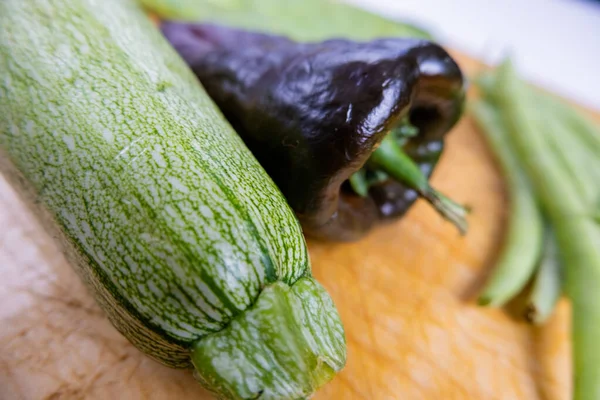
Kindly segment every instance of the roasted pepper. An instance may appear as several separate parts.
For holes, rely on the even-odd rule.
[[[312,43],[298,43],[284,37],[206,24],[162,22],[163,33],[195,73],[209,94],[281,190],[296,213],[307,235],[333,240],[356,240],[377,224],[402,216],[420,195],[433,204],[443,216],[455,223],[461,231],[465,231],[464,208],[432,189],[427,181],[442,152],[444,136],[460,117],[465,97],[463,76],[459,67],[442,47],[426,40],[401,38],[381,39],[364,42],[336,39]]]

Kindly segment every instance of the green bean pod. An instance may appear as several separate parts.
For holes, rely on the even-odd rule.
[[[532,287],[528,294],[525,306],[524,316],[527,321],[534,324],[542,324],[551,316],[562,291],[562,281],[561,266],[556,239],[551,227],[547,226],[545,230],[544,247],[541,259],[534,278]]]
[[[476,101],[472,106],[471,111],[482,130],[495,155],[506,178],[510,197],[510,211],[507,229],[504,242],[493,272],[482,292],[478,300],[481,305],[502,306],[522,290],[530,279],[534,272],[541,253],[543,232],[543,221],[526,177],[523,172],[508,140],[507,133],[498,113],[490,103],[482,101]]]
[[[572,318],[574,373],[574,400],[600,400],[600,302],[597,295],[600,285],[600,225],[592,216],[593,210],[585,199],[580,196],[572,179],[556,161],[557,156],[548,142],[543,126],[543,119],[548,116],[541,114],[534,96],[525,84],[520,81],[511,63],[507,61],[499,67],[496,89],[498,93],[498,103],[516,149],[538,197],[555,231],[558,245],[566,274],[566,290],[572,302]],[[590,168],[600,168],[600,162],[590,165]],[[598,182],[587,182],[587,184],[597,186]]]

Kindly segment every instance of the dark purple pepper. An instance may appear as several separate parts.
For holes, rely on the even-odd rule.
[[[360,197],[347,188],[347,179],[365,164],[382,139],[408,115],[419,133],[403,146],[404,150],[421,168],[427,176],[431,173],[441,154],[444,136],[460,117],[464,102],[464,81],[459,67],[443,48],[429,41],[399,38],[359,42],[337,39],[316,43],[297,43],[286,38],[213,25],[165,22],[160,26],[165,36],[188,64],[226,117],[283,193],[309,235],[332,240],[354,240],[362,236],[376,224],[402,216],[418,197],[416,192],[399,182],[390,179],[370,187],[368,196]]]

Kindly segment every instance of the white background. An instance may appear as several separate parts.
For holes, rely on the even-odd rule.
[[[576,0],[344,0],[392,19],[396,18],[415,22],[434,34],[438,41],[489,63],[497,63],[504,54],[510,53],[523,75],[528,79],[589,107],[600,110],[600,2]]]

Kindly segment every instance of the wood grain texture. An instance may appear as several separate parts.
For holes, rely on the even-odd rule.
[[[464,118],[450,137],[447,149],[433,178],[434,185],[454,198],[471,206],[470,233],[462,238],[426,204],[419,202],[402,221],[379,228],[359,243],[346,244],[309,243],[314,274],[333,296],[345,325],[349,348],[347,368],[316,395],[315,399],[491,399],[528,399],[567,400],[570,389],[568,306],[564,300],[551,320],[544,328],[532,328],[517,320],[506,311],[476,307],[473,299],[489,271],[502,238],[507,208],[504,186],[485,144],[469,118]],[[195,382],[190,372],[167,369],[137,351],[112,327],[37,220],[4,179],[0,179],[0,399],[210,399]],[[479,66],[476,62],[458,55],[461,64],[468,73]]]

